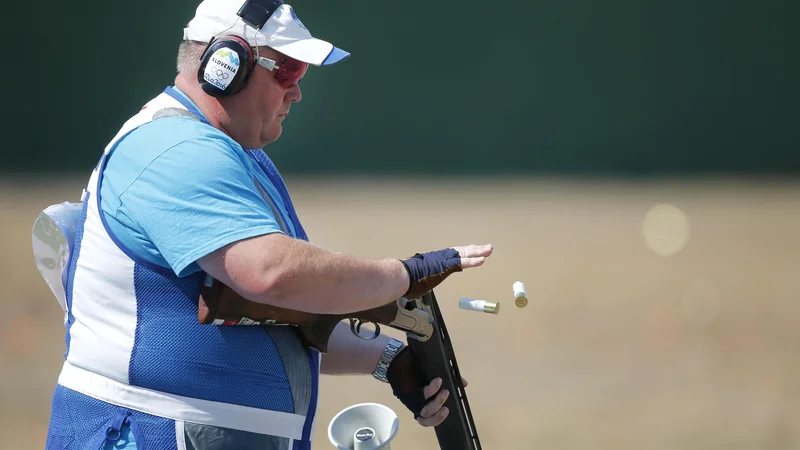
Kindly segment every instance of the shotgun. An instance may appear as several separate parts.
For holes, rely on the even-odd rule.
[[[442,378],[442,389],[447,389],[451,394],[445,403],[450,412],[447,418],[434,429],[441,450],[480,450],[481,446],[450,338],[435,296],[432,290],[416,299],[400,298],[393,302],[377,308],[346,314],[313,314],[250,301],[208,274],[201,289],[198,304],[198,320],[203,324],[228,325],[277,326],[291,326],[295,328],[303,344],[326,354],[330,336],[338,323],[346,319],[350,321],[350,328],[354,335],[362,339],[376,339],[380,334],[380,325],[388,326],[406,333],[408,346],[420,375],[426,384],[438,376]],[[375,328],[371,334],[362,334],[362,326],[370,322]]]

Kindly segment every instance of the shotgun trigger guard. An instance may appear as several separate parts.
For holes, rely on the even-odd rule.
[[[373,322],[366,322],[367,323],[371,323],[375,326],[375,330],[372,336],[363,336],[361,333],[361,328],[364,322],[358,319],[349,318],[351,330],[354,335],[359,338],[365,340],[373,340],[377,338],[380,334],[380,324]]]

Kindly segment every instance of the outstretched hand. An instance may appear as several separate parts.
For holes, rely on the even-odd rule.
[[[494,249],[491,245],[470,245],[456,247],[415,255],[402,261],[408,273],[409,279],[409,288],[403,297],[410,298],[418,298],[430,291],[441,283],[451,274],[469,268],[481,266]]]
[[[462,269],[477,267],[482,265],[485,261],[485,259],[491,255],[493,251],[493,245],[469,245],[467,246],[463,246],[453,247],[459,254],[461,261],[460,265]]]

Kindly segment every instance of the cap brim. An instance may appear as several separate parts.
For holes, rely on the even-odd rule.
[[[326,58],[321,64],[321,66],[331,65],[347,59],[352,55],[350,53],[336,47],[334,47],[330,53]]]
[[[350,53],[333,46],[331,43],[315,38],[304,39],[287,42],[281,42],[277,39],[273,39],[269,42],[266,45],[296,60],[312,65],[319,66],[330,65],[344,60],[350,57]]]

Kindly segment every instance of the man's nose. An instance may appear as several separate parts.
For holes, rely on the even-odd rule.
[[[302,97],[302,93],[299,84],[295,84],[287,91],[286,98],[287,102],[297,102],[301,101]]]

